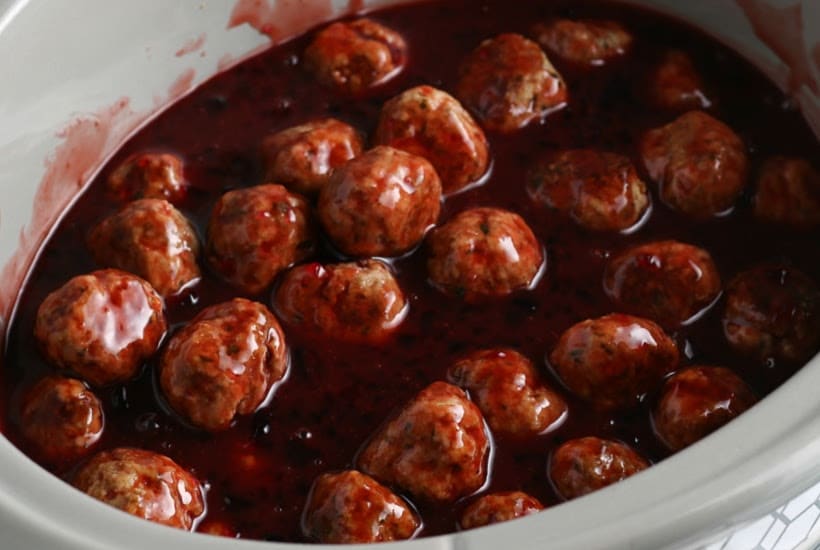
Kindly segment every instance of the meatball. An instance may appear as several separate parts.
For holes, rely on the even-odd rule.
[[[751,407],[756,401],[756,397],[742,379],[728,369],[719,367],[698,366],[685,369],[677,373],[666,382],[663,392],[652,416],[653,426],[660,440],[674,452],[686,447],[708,435]]]
[[[556,392],[542,384],[534,367],[528,359],[516,351],[508,349],[492,349],[475,352],[460,360],[450,367],[448,376],[452,382],[467,390],[482,412],[494,434],[522,437],[538,435],[559,425],[566,415],[568,405]]]
[[[630,248],[611,259],[606,267],[604,275],[604,288],[608,296],[621,306],[634,313],[651,319],[667,327],[673,327],[692,319],[712,304],[721,292],[721,281],[717,269],[709,253],[701,248],[674,241],[659,241]]]
[[[806,160],[797,158],[773,157],[764,163],[758,176],[756,193],[754,197],[754,212],[757,218],[769,222],[783,224],[800,229],[810,229],[820,226],[820,173]]]
[[[410,539],[420,527],[420,521],[408,504],[388,489],[367,475],[351,470],[338,473],[321,475],[314,483],[307,500],[302,522],[302,530],[306,537],[321,543],[335,544],[368,543]]]
[[[316,263],[297,266],[286,273],[274,297],[276,311],[287,324],[337,340],[370,343],[380,343],[401,324],[407,314],[407,302],[403,292],[391,271],[384,263],[374,260],[363,261],[326,266]]]
[[[363,146],[361,138],[356,130],[343,122],[333,119],[322,119],[289,128],[269,136],[263,141],[262,150],[266,168],[266,178],[270,181],[278,182],[297,192],[309,195],[316,195],[327,183],[333,171],[339,168],[362,152]]]
[[[480,411],[467,397],[463,390],[443,382],[435,382],[420,392],[396,417],[381,428],[359,455],[358,463],[361,470],[388,484],[399,486],[420,498],[440,502],[450,502],[473,493],[483,485],[487,476],[490,445],[485,425]]]
[[[129,380],[136,375],[142,363],[155,352],[166,330],[166,322],[163,312],[163,300],[147,282],[133,275],[117,270],[109,269],[75,277],[59,289],[49,294],[38,309],[34,332],[37,340],[46,358],[57,367],[73,371],[93,385],[100,386]]]
[[[519,289],[529,288],[534,284],[545,261],[543,250],[532,231],[521,217],[514,213],[496,208],[475,208],[462,212],[432,232],[429,238],[429,256],[427,264],[429,276],[432,283],[445,293],[459,297],[469,302],[476,302],[489,298],[507,295]]]
[[[223,278],[244,292],[256,294],[268,287],[280,272],[295,263],[304,260],[312,253],[315,242],[315,233],[308,204],[303,197],[289,192],[280,185],[269,184],[229,192],[222,196],[215,205],[210,218],[208,229],[207,258],[210,264]]]
[[[650,201],[646,187],[628,158],[616,154],[591,150],[567,150],[551,156],[536,164],[529,174],[527,192],[532,199],[549,207],[569,214],[572,219],[581,226],[591,231],[624,231],[636,225],[649,207]]]
[[[196,261],[199,251],[199,241],[190,223],[173,205],[162,199],[142,199],[130,203],[117,213],[111,216],[95,227],[89,235],[88,245],[96,262],[107,267],[112,267],[133,273],[145,279],[163,296],[173,295],[200,278],[200,271]]]
[[[591,437],[586,437],[568,441],[556,449],[552,455],[549,466],[549,477],[558,494],[567,500],[579,497],[621,481],[649,467],[649,463],[631,448],[620,442]]]
[[[187,421],[196,426],[207,430],[216,431],[228,428],[236,415],[251,413],[262,403],[274,383],[283,378],[288,366],[288,357],[284,335],[275,317],[261,304],[240,298],[209,307],[200,312],[191,323],[173,336],[161,358],[159,382],[164,395],[171,407]]]
[[[318,216],[323,227],[335,246],[345,254],[358,257],[377,256],[396,256],[406,252],[420,242],[426,232],[438,219],[441,203],[441,183],[432,165],[425,159],[391,147],[379,146],[354,159],[337,171],[320,193],[318,205]]]
[[[711,103],[704,92],[704,86],[701,78],[688,54],[678,50],[673,50],[666,53],[649,77],[648,88],[649,99],[654,105],[663,109],[682,111],[710,107]]]
[[[640,142],[641,154],[647,171],[652,179],[659,184],[661,199],[669,206],[696,218],[705,218],[729,209],[741,193],[746,182],[747,168],[747,156],[743,142],[728,126],[701,111],[692,111],[681,116],[668,125],[647,132]]]
[[[537,44],[520,35],[507,33],[484,41],[469,55],[460,68],[456,96],[479,116],[486,128],[495,131],[507,133],[517,130],[565,105],[568,97],[567,88],[562,78]]]
[[[544,23],[538,24],[533,28],[534,38],[540,45],[552,54],[571,62],[581,65],[599,66],[626,53],[633,41],[631,34],[621,25],[615,21],[582,19],[582,20],[556,19]]]
[[[739,352],[764,362],[772,361],[803,362],[815,354],[820,346],[820,290],[813,280],[796,269],[775,265],[756,267],[737,276],[729,285],[726,292],[726,305],[723,317],[724,333],[730,345]]]
[[[544,506],[535,498],[523,492],[516,491],[514,492],[494,493],[483,496],[471,503],[462,513],[459,524],[462,529],[470,529],[502,522],[526,516],[543,510]]]
[[[567,387],[572,391],[601,409],[623,408],[636,405],[644,394],[658,386],[665,375],[676,368],[679,358],[678,350],[673,340],[656,324],[646,319],[620,314],[611,314],[600,318],[583,321],[564,331],[550,357],[550,363]]]
[[[406,91],[384,104],[375,137],[377,143],[391,146],[425,158],[432,164],[441,179],[444,193],[455,193],[476,182],[486,173],[489,163],[489,147],[483,131],[456,99],[444,92],[428,86],[419,86]]]
[[[333,23],[317,33],[313,41],[304,52],[304,61],[308,70],[313,73],[319,83],[336,91],[348,95],[359,95],[374,87],[384,83],[397,75],[406,63],[407,53],[407,45],[400,34],[370,19],[362,18],[353,21]]]
[[[125,202],[143,198],[164,199],[177,204],[186,196],[188,185],[184,175],[183,161],[179,156],[167,153],[138,153],[129,157],[112,172],[107,181],[109,192],[120,201]]]
[[[39,381],[24,397],[20,415],[20,424],[22,432],[26,439],[34,448],[37,455],[52,464],[72,461],[86,454],[102,436],[104,424],[102,405],[96,395],[78,380],[54,376],[49,376]]]
[[[205,509],[200,484],[191,474],[168,457],[144,450],[128,448],[119,448],[97,454],[76,473],[72,482],[76,488],[105,503],[138,517],[173,527],[189,530]]]

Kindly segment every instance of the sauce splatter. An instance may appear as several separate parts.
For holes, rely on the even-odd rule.
[[[189,54],[194,53],[202,49],[205,43],[206,39],[206,34],[203,33],[198,36],[186,42],[180,49],[175,52],[175,57],[182,57]]]

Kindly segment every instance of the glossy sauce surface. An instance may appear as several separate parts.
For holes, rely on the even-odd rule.
[[[32,335],[36,310],[45,297],[72,277],[98,268],[84,244],[89,229],[120,206],[104,193],[104,180],[132,152],[164,149],[183,156],[191,189],[180,207],[203,238],[213,204],[227,190],[265,183],[259,146],[269,133],[329,115],[350,123],[371,139],[383,102],[408,88],[425,83],[453,92],[459,64],[482,40],[506,31],[527,34],[532,24],[553,15],[609,18],[622,22],[636,37],[629,55],[592,69],[552,60],[566,80],[570,95],[568,107],[517,133],[502,135],[488,132],[493,162],[486,184],[446,199],[439,224],[471,206],[493,206],[513,210],[525,218],[547,251],[547,269],[535,289],[485,304],[468,304],[442,295],[427,282],[425,248],[392,263],[409,303],[408,314],[393,340],[378,346],[316,342],[284,325],[292,356],[290,373],[269,404],[223,433],[210,434],[186,428],[158,398],[155,356],[135,381],[97,391],[105,408],[106,428],[97,450],[129,445],[163,453],[193,472],[207,489],[208,513],[202,525],[221,520],[241,537],[301,542],[300,517],[311,482],[322,473],[349,468],[364,444],[390,414],[433,381],[446,379],[447,368],[468,352],[491,347],[515,348],[534,362],[544,380],[560,391],[570,406],[566,421],[555,431],[520,442],[497,437],[487,490],[528,492],[549,506],[561,502],[547,480],[546,460],[553,449],[568,439],[593,435],[627,442],[654,463],[669,454],[652,433],[649,411],[657,396],[648,394],[639,407],[623,413],[600,413],[567,392],[543,361],[563,331],[578,321],[611,313],[615,307],[602,288],[606,260],[629,246],[653,240],[675,239],[705,248],[712,254],[725,284],[738,273],[762,262],[786,262],[820,282],[820,232],[797,232],[757,223],[752,216],[749,187],[731,214],[698,222],[664,207],[651,183],[653,210],[644,225],[630,235],[587,233],[567,218],[530,201],[525,188],[527,169],[545,153],[580,147],[597,148],[628,156],[648,184],[636,147],[644,131],[667,123],[677,115],[647,107],[646,79],[666,48],[685,48],[703,77],[716,116],[741,135],[750,153],[752,174],[767,156],[779,154],[819,158],[820,146],[789,100],[739,57],[691,29],[646,12],[589,2],[538,2],[499,0],[447,0],[393,8],[370,16],[401,33],[411,47],[407,69],[368,100],[356,101],[337,97],[317,84],[300,64],[309,36],[276,47],[211,80],[142,130],[122,148],[65,217],[43,251],[22,294],[3,362],[3,433],[25,451],[28,446],[20,434],[18,413],[23,393],[53,369],[41,358]],[[800,368],[798,364],[759,365],[734,353],[725,342],[719,316],[724,305],[720,300],[703,317],[671,334],[682,351],[681,365],[714,364],[732,368],[762,397]],[[205,307],[238,295],[200,261],[204,279],[181,295],[166,301],[169,325],[175,332]],[[414,500],[423,521],[422,536],[454,531],[468,498],[446,507]],[[326,244],[311,260],[330,262],[339,260]],[[50,468],[67,479],[78,465],[72,461]],[[250,297],[270,305],[271,289]]]

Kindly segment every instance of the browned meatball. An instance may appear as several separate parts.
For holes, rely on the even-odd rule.
[[[117,213],[106,219],[94,228],[89,236],[88,245],[96,262],[107,267],[112,267],[133,273],[145,279],[163,296],[172,296],[201,277],[197,261],[200,245],[193,228],[186,218],[165,199],[142,199],[130,203]]]
[[[520,35],[507,33],[484,41],[464,61],[460,69],[456,95],[467,107],[473,110],[488,129],[508,133],[519,129],[561,107],[567,103],[568,93],[564,81],[537,44]]]
[[[723,318],[724,333],[730,345],[738,351],[764,362],[771,360],[777,361],[802,362],[814,355],[820,346],[820,290],[812,279],[798,270],[781,266],[761,266],[739,274],[729,285],[726,292],[726,306]]]
[[[199,482],[188,472],[168,457],[144,450],[128,448],[119,448],[97,454],[76,473],[72,482],[76,488],[109,505],[141,518],[173,527],[190,530],[194,522],[204,511],[203,498]]]
[[[406,63],[407,53],[406,43],[400,34],[370,19],[363,18],[352,21],[333,23],[317,33],[313,41],[304,52],[304,59],[306,66],[321,84],[348,95],[359,95],[376,86],[384,83],[398,74]]]
[[[363,147],[361,138],[356,130],[343,122],[333,119],[325,119],[310,122],[283,130],[267,137],[263,142],[262,149],[266,167],[266,178],[270,181],[278,182],[297,192],[316,196],[329,179],[333,171],[339,168],[353,158],[361,154]]]
[[[405,296],[390,270],[384,263],[374,260],[323,266],[317,263],[298,266],[286,273],[274,297],[276,311],[286,323],[329,338],[345,341],[378,343],[391,334],[403,321],[407,312],[407,303]]]
[[[222,430],[229,427],[235,416],[253,412],[264,400],[272,385],[283,377],[288,365],[288,355],[284,335],[275,317],[261,304],[240,298],[206,308],[197,315],[190,324],[174,335],[162,356],[160,367],[160,384],[165,397],[173,409],[193,425],[212,431]]]
[[[493,349],[475,352],[460,360],[450,367],[448,375],[451,381],[467,390],[482,412],[494,434],[522,437],[537,435],[557,426],[565,417],[567,406],[562,397],[548,387],[542,384],[534,367],[528,359],[516,351],[508,349]]]
[[[444,193],[454,193],[476,182],[486,173],[489,163],[489,147],[484,133],[471,116],[456,99],[444,92],[428,86],[419,86],[406,91],[386,103],[382,110],[375,138],[377,143],[391,146],[425,158],[433,165],[441,180]]]
[[[568,61],[582,65],[599,66],[614,58],[619,57],[627,52],[633,41],[632,35],[620,24],[614,21],[582,19],[582,20],[556,19],[544,23],[538,24],[533,28],[534,38],[541,46],[551,53]]]
[[[429,256],[427,264],[430,280],[444,292],[474,303],[489,298],[507,295],[516,290],[530,287],[535,281],[545,261],[543,250],[532,231],[521,217],[514,213],[496,208],[475,208],[462,212],[432,232],[429,238]]]
[[[176,155],[165,153],[138,153],[129,157],[116,169],[111,173],[107,181],[109,192],[122,202],[126,202],[143,198],[164,199],[176,204],[183,199],[187,192],[188,184],[185,178],[182,159]]]
[[[391,147],[379,146],[354,159],[337,171],[321,192],[318,204],[318,216],[326,232],[338,249],[345,254],[358,257],[377,256],[398,256],[414,247],[439,217],[441,198],[441,182],[431,164],[425,159]]]
[[[315,242],[315,233],[308,204],[302,196],[288,192],[282,185],[269,184],[229,192],[222,196],[215,205],[209,222],[207,250],[209,264],[226,280],[243,291],[252,294],[259,293],[271,284],[277,275],[289,266],[306,258],[312,253]]]
[[[756,397],[742,379],[728,369],[720,367],[697,366],[685,369],[677,373],[667,381],[652,418],[654,429],[661,441],[674,451],[682,449],[701,439],[719,428],[752,406],[756,401]]]
[[[787,225],[801,229],[808,229],[820,226],[820,173],[807,161],[799,158],[773,157],[764,163],[758,176],[756,193],[754,199],[754,213],[760,220]]]
[[[50,376],[40,381],[28,391],[23,401],[20,417],[21,430],[27,441],[32,444],[37,454],[50,463],[68,462],[86,454],[100,438],[104,427],[102,404],[94,393],[78,380],[54,376]]]
[[[351,470],[339,473],[322,475],[314,483],[305,506],[302,524],[302,530],[305,536],[320,543],[340,544],[383,542],[411,538],[420,527],[420,522],[415,513],[405,501],[367,475]]]
[[[126,381],[136,375],[143,361],[155,352],[166,330],[162,299],[148,283],[133,275],[117,270],[109,269],[75,277],[47,297],[39,307],[35,327],[35,335],[47,359],[59,368],[71,370],[90,383],[98,386]]]
[[[673,327],[692,319],[715,301],[721,290],[721,281],[716,267],[709,253],[701,248],[674,241],[660,241],[633,247],[617,255],[609,261],[604,274],[604,290],[620,306],[634,313],[651,319],[667,327]]]
[[[546,158],[536,164],[529,174],[527,192],[532,199],[549,207],[569,214],[573,220],[584,228],[594,231],[623,231],[635,226],[645,213],[650,203],[646,187],[628,158],[616,154],[591,150],[578,149],[564,151]]]
[[[537,499],[525,493],[516,491],[517,492],[492,493],[481,497],[469,505],[462,513],[459,524],[462,529],[470,529],[502,522],[522,517],[541,511],[545,508]]]
[[[676,369],[679,358],[678,350],[673,340],[656,324],[646,319],[620,314],[611,314],[600,318],[583,321],[564,331],[550,357],[550,363],[567,387],[572,391],[602,409],[623,408],[637,404],[641,396],[661,384],[664,375]]]
[[[463,390],[443,382],[435,382],[422,391],[391,421],[382,427],[360,454],[358,460],[360,469],[386,483],[399,486],[420,498],[441,502],[452,501],[475,492],[482,486],[486,478],[488,467],[487,462],[490,446],[484,422],[480,410],[468,399]]]
[[[705,94],[702,80],[689,55],[682,51],[673,50],[666,53],[649,77],[648,88],[649,97],[653,104],[663,109],[679,111],[709,107],[711,103]]]
[[[640,147],[645,167],[650,176],[660,187],[660,198],[671,207],[697,218],[705,218],[729,209],[740,194],[746,182],[747,170],[747,158],[744,143],[728,126],[701,111],[692,111],[681,116],[668,125],[647,132],[641,141]]]
[[[556,449],[552,455],[549,466],[549,477],[560,496],[568,500],[582,496],[623,480],[649,467],[649,463],[629,446],[619,442],[592,437],[586,437],[566,442]]]

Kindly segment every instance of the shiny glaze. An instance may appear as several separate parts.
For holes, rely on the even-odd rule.
[[[105,179],[130,155],[146,150],[169,150],[182,154],[191,186],[178,206],[204,237],[213,204],[224,191],[266,182],[259,146],[270,133],[320,118],[337,117],[372,139],[383,103],[407,89],[427,83],[453,95],[457,81],[457,67],[480,42],[502,32],[528,33],[532,23],[556,16],[611,18],[624,24],[636,37],[627,53],[591,70],[550,56],[571,91],[567,107],[515,134],[487,133],[493,164],[480,185],[445,199],[440,223],[468,208],[492,205],[518,212],[529,224],[548,255],[547,270],[530,291],[521,290],[493,303],[469,304],[445,295],[428,283],[425,251],[391,262],[410,306],[389,347],[322,341],[291,327],[286,335],[293,352],[291,370],[271,401],[254,414],[239,417],[232,428],[214,435],[191,429],[159,401],[155,378],[158,355],[149,360],[136,380],[99,389],[107,424],[97,447],[137,446],[166,454],[208,484],[208,515],[199,527],[204,531],[281,541],[303,541],[299,522],[308,490],[320,474],[352,468],[358,452],[385,421],[433,381],[446,379],[447,368],[470,352],[492,346],[513,347],[533,362],[541,377],[567,400],[569,411],[560,428],[524,442],[494,436],[492,464],[485,488],[489,492],[523,489],[548,507],[562,501],[549,482],[545,465],[554,448],[567,440],[592,435],[627,442],[653,463],[670,454],[653,433],[649,419],[659,388],[642,397],[634,409],[600,412],[566,390],[543,361],[565,329],[582,320],[609,314],[615,307],[603,291],[602,278],[607,259],[630,247],[655,240],[679,239],[709,250],[724,282],[758,263],[783,261],[820,281],[820,233],[757,223],[750,207],[752,187],[748,186],[729,215],[700,222],[664,206],[641,163],[638,144],[645,131],[669,123],[675,115],[648,104],[646,80],[666,51],[685,45],[714,102],[710,113],[730,126],[747,144],[752,173],[771,154],[818,159],[820,147],[790,100],[734,54],[692,30],[646,12],[588,2],[529,2],[453,0],[389,9],[372,17],[402,33],[413,49],[405,70],[364,101],[343,100],[319,85],[302,68],[302,53],[312,37],[300,38],[263,54],[208,82],[129,140],[62,221],[34,269],[11,327],[3,366],[4,434],[27,453],[32,449],[20,433],[19,403],[26,391],[44,376],[54,372],[38,352],[32,333],[36,310],[46,295],[72,277],[98,268],[82,246],[89,229],[123,205],[105,192]],[[588,146],[628,156],[649,188],[653,204],[651,215],[633,234],[591,234],[531,201],[524,186],[529,168],[546,152]],[[722,298],[693,323],[670,333],[682,352],[682,365],[713,364],[731,367],[762,397],[803,365],[800,361],[751,362],[727,346],[721,322]],[[172,333],[191,321],[200,310],[237,295],[204,263],[202,281],[166,302]],[[423,521],[422,536],[453,531],[471,497],[443,505],[411,499]],[[341,260],[324,242],[311,259],[327,265]],[[78,463],[69,461],[49,468],[68,479]],[[252,298],[269,304],[268,288]]]

